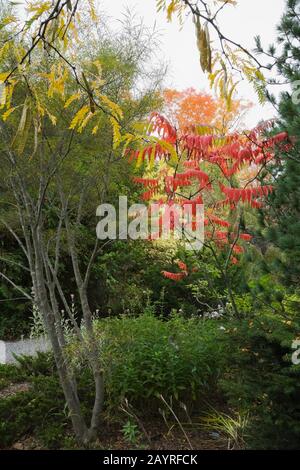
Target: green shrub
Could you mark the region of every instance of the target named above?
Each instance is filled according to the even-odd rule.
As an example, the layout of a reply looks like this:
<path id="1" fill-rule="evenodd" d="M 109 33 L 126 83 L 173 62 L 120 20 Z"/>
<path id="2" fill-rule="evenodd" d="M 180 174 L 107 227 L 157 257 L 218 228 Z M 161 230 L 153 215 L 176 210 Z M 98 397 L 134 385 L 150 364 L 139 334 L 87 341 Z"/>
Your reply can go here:
<path id="1" fill-rule="evenodd" d="M 31 376 L 48 375 L 52 375 L 55 373 L 56 369 L 54 358 L 52 353 L 45 353 L 37 352 L 36 356 L 18 356 L 17 359 L 19 365 L 18 370 L 22 372 L 23 375 Z"/>
<path id="2" fill-rule="evenodd" d="M 0 447 L 8 446 L 24 435 L 28 433 L 35 435 L 47 448 L 54 448 L 59 446 L 59 434 L 53 432 L 53 427 L 62 429 L 69 424 L 66 416 L 64 413 L 64 398 L 56 376 L 40 376 L 32 378 L 31 387 L 29 391 L 18 393 L 9 397 L 0 400 Z"/>
<path id="3" fill-rule="evenodd" d="M 300 365 L 293 365 L 291 358 L 292 351 L 291 346 L 293 341 L 299 333 L 299 325 L 295 322 L 282 318 L 273 314 L 262 314 L 251 320 L 236 322 L 231 322 L 227 330 L 226 345 L 226 353 L 224 357 L 226 372 L 221 384 L 230 404 L 236 409 L 249 411 L 251 417 L 247 431 L 248 435 L 247 442 L 249 447 L 261 449 L 298 449 L 300 440 Z"/>
<path id="4" fill-rule="evenodd" d="M 23 357 L 19 359 L 19 366 L 11 365 L 0 366 L 0 386 L 3 382 L 6 386 L 13 382 L 27 382 L 30 386 L 29 391 L 19 392 L 9 397 L 0 399 L 0 448 L 7 447 L 24 435 L 29 434 L 37 438 L 38 442 L 45 448 L 52 449 L 63 447 L 65 442 L 70 440 L 70 419 L 63 394 L 55 368 L 53 355 L 49 353 L 40 353 L 34 357 Z M 78 392 L 82 400 L 83 411 L 86 418 L 90 418 L 89 414 L 93 403 L 93 383 L 91 373 L 86 367 L 79 371 Z"/>
<path id="5" fill-rule="evenodd" d="M 106 395 L 107 405 L 111 408 L 118 406 L 124 398 L 138 406 L 142 406 L 144 410 L 153 411 L 150 404 L 157 403 L 157 398 L 161 393 L 166 400 L 181 401 L 185 403 L 189 403 L 204 395 L 214 392 L 217 380 L 219 376 L 222 353 L 219 337 L 223 334 L 217 321 L 193 319 L 187 320 L 175 315 L 168 322 L 149 314 L 145 314 L 136 318 L 123 317 L 99 321 L 97 327 L 102 339 L 102 355 L 105 372 Z M 147 407 L 144 406 L 147 399 Z"/>
<path id="6" fill-rule="evenodd" d="M 7 364 L 6 365 L 0 364 L 0 390 L 6 388 L 9 384 L 22 381 L 26 376 L 26 374 L 23 369 L 20 368 L 15 365 Z"/>
<path id="7" fill-rule="evenodd" d="M 0 366 L 0 384 L 5 381 L 5 387 L 12 383 L 27 382 L 30 387 L 28 391 L 18 392 L 8 397 L 0 399 L 0 447 L 6 447 L 10 445 L 26 434 L 30 434 L 36 436 L 41 444 L 48 448 L 54 448 L 60 445 L 60 437 L 65 427 L 69 425 L 67 417 L 64 411 L 65 402 L 57 376 L 54 369 L 54 362 L 52 354 L 39 353 L 36 357 L 19 357 L 19 366 L 13 365 L 6 365 Z"/>
<path id="8" fill-rule="evenodd" d="M 11 312 L 8 308 L 2 306 L 2 311 L 0 317 L 0 337 L 2 340 L 11 341 L 19 339 L 24 336 L 27 337 L 30 332 L 30 313 L 26 312 L 25 309 L 20 311 L 16 310 Z"/>

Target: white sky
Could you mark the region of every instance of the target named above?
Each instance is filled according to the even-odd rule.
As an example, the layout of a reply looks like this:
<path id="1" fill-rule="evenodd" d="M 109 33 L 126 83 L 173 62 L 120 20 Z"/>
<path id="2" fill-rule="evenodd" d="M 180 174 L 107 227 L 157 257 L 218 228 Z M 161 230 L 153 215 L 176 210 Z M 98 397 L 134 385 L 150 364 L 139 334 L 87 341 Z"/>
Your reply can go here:
<path id="1" fill-rule="evenodd" d="M 208 82 L 200 67 L 199 60 L 199 55 L 196 45 L 194 28 L 192 22 L 188 20 L 181 31 L 177 22 L 168 23 L 165 14 L 156 12 L 155 0 L 96 0 L 99 7 L 111 20 L 112 24 L 117 26 L 117 20 L 121 18 L 126 7 L 133 11 L 144 20 L 145 25 L 152 26 L 156 22 L 157 27 L 161 34 L 161 56 L 169 65 L 169 71 L 166 80 L 166 85 L 180 90 L 191 86 L 198 90 L 209 90 Z M 266 46 L 275 41 L 276 35 L 276 27 L 284 10 L 285 0 L 238 0 L 238 6 L 227 6 L 221 13 L 219 19 L 219 25 L 224 34 L 251 50 L 254 46 L 254 35 L 260 35 L 262 39 L 262 44 Z M 260 106 L 250 85 L 244 83 L 239 86 L 239 97 L 249 100 L 255 104 L 244 121 L 248 127 L 255 126 L 259 120 L 271 118 L 275 113 L 273 108 L 268 105 Z"/>

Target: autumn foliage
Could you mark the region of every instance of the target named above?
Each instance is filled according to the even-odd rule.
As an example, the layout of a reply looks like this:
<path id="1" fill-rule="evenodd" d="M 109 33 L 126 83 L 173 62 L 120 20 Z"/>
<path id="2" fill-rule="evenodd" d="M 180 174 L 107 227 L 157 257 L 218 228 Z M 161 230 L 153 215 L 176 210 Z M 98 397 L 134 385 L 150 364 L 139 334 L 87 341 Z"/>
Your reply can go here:
<path id="1" fill-rule="evenodd" d="M 211 94 L 204 92 L 198 92 L 193 88 L 189 88 L 182 91 L 171 89 L 164 90 L 164 111 L 171 123 L 182 131 L 189 131 L 199 126 L 206 126 L 209 122 L 212 131 L 227 132 L 239 122 L 244 110 L 248 109 L 251 105 L 250 103 L 242 102 L 239 100 L 232 100 L 230 110 L 222 98 L 214 98 Z"/>
<path id="2" fill-rule="evenodd" d="M 130 151 L 130 159 L 139 161 L 139 165 L 143 164 L 144 173 L 142 177 L 135 177 L 135 182 L 141 185 L 146 190 L 141 194 L 144 201 L 155 201 L 159 204 L 177 205 L 190 204 L 194 209 L 197 204 L 205 204 L 205 245 L 215 250 L 224 252 L 227 263 L 237 264 L 239 257 L 245 250 L 244 244 L 251 240 L 251 234 L 241 232 L 240 225 L 241 216 L 244 211 L 260 208 L 273 189 L 272 183 L 260 185 L 259 176 L 265 165 L 274 158 L 276 146 L 287 148 L 291 145 L 287 133 L 281 133 L 271 137 L 266 137 L 266 131 L 272 130 L 273 122 L 265 122 L 248 133 L 208 134 L 207 127 L 189 127 L 183 126 L 176 128 L 161 114 L 153 113 L 150 118 L 148 139 L 149 143 L 138 149 Z M 163 272 L 164 277 L 178 281 L 190 274 L 188 268 L 182 264 L 178 273 Z"/>

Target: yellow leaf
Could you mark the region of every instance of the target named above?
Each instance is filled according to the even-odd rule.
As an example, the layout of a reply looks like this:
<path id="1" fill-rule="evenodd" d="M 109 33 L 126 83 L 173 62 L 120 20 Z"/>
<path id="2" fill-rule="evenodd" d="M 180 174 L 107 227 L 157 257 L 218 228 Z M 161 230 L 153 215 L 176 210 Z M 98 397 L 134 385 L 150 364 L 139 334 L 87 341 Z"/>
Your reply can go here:
<path id="1" fill-rule="evenodd" d="M 157 139 L 157 143 L 163 148 L 168 151 L 168 152 L 170 155 L 170 162 L 172 163 L 176 163 L 178 160 L 178 156 L 176 151 L 173 145 L 168 142 L 167 142 L 164 140 Z"/>
<path id="2" fill-rule="evenodd" d="M 13 15 L 9 16 L 8 16 L 2 19 L 0 23 L 0 30 L 7 25 L 12 23 L 16 23 L 18 22 L 18 18 L 15 16 L 11 16 Z"/>
<path id="3" fill-rule="evenodd" d="M 7 56 L 7 54 L 10 50 L 10 43 L 8 40 L 0 50 L 0 57 L 2 58 Z"/>
<path id="4" fill-rule="evenodd" d="M 78 131 L 80 134 L 87 125 L 90 120 L 94 115 L 92 112 L 89 112 L 83 120 L 81 124 L 78 128 Z"/>
<path id="5" fill-rule="evenodd" d="M 84 119 L 86 115 L 89 111 L 89 106 L 85 105 L 77 112 L 72 121 L 70 125 L 69 129 L 75 129 Z"/>
<path id="6" fill-rule="evenodd" d="M 155 162 L 155 146 L 153 146 L 150 157 L 149 162 L 149 167 L 150 171 L 154 166 Z"/>
<path id="7" fill-rule="evenodd" d="M 115 149 L 119 146 L 122 139 L 122 137 L 120 131 L 120 127 L 118 122 L 115 118 L 111 117 L 110 120 L 113 130 L 113 149 Z"/>
<path id="8" fill-rule="evenodd" d="M 32 12 L 41 14 L 47 10 L 51 7 L 51 2 L 49 1 L 47 2 L 41 2 L 37 3 L 31 2 L 27 5 L 26 9 L 28 12 Z"/>
<path id="9" fill-rule="evenodd" d="M 79 92 L 75 94 L 74 94 L 68 98 L 68 99 L 65 103 L 64 108 L 68 108 L 72 102 L 73 103 L 76 99 L 77 101 L 81 96 L 80 92 Z"/>
<path id="10" fill-rule="evenodd" d="M 123 117 L 123 112 L 121 108 L 115 103 L 110 100 L 106 95 L 99 95 L 99 97 L 102 101 L 109 109 L 114 116 L 118 119 L 122 119 Z"/>
<path id="11" fill-rule="evenodd" d="M 90 14 L 92 21 L 96 21 L 95 22 L 98 20 L 98 16 L 96 12 L 96 9 L 94 4 L 94 0 L 88 0 L 90 10 Z"/>
<path id="12" fill-rule="evenodd" d="M 260 81 L 264 82 L 266 81 L 265 77 L 260 70 L 256 69 L 255 72 L 256 76 Z"/>
<path id="13" fill-rule="evenodd" d="M 57 122 L 57 118 L 53 115 L 47 110 L 46 111 L 46 112 L 48 116 L 51 121 L 51 123 L 55 126 Z"/>
<path id="14" fill-rule="evenodd" d="M 173 13 L 175 12 L 176 8 L 177 1 L 176 0 L 172 0 L 167 9 L 167 17 L 168 21 L 171 21 Z"/>
<path id="15" fill-rule="evenodd" d="M 11 114 L 15 111 L 16 108 L 17 110 L 17 107 L 13 107 L 9 109 L 2 115 L 3 122 L 4 121 L 6 121 Z"/>
<path id="16" fill-rule="evenodd" d="M 2 72 L 4 73 L 0 73 L 0 83 L 4 83 L 9 75 L 11 73 L 9 72 Z"/>
<path id="17" fill-rule="evenodd" d="M 97 134 L 99 127 L 99 125 L 98 125 L 94 126 L 94 127 L 92 131 L 93 136 L 94 135 Z"/>
<path id="18" fill-rule="evenodd" d="M 12 97 L 15 86 L 16 85 L 18 81 L 9 79 L 9 83 L 10 84 L 6 83 L 5 90 L 5 104 L 7 109 L 9 109 L 11 106 Z"/>
<path id="19" fill-rule="evenodd" d="M 143 150 L 142 148 L 139 152 L 137 159 L 136 167 L 139 168 L 142 164 L 143 160 L 142 158 L 143 154 Z"/>

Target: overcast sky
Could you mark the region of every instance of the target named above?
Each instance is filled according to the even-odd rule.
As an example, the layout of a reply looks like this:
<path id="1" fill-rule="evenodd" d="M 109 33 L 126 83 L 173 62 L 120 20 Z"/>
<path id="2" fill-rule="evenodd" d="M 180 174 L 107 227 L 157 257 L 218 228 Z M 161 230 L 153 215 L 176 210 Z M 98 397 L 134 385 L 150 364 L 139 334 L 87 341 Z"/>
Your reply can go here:
<path id="1" fill-rule="evenodd" d="M 152 28 L 154 24 L 159 32 L 161 42 L 159 55 L 161 59 L 169 65 L 168 73 L 165 80 L 165 86 L 175 88 L 179 90 L 192 87 L 200 91 L 204 90 L 210 92 L 207 78 L 201 70 L 199 62 L 199 53 L 196 46 L 195 33 L 192 21 L 188 19 L 181 30 L 177 21 L 168 24 L 165 13 L 156 13 L 156 0 L 95 0 L 99 10 L 110 20 L 110 25 L 114 28 L 119 28 L 123 13 L 128 9 L 138 17 L 142 18 L 145 25 Z M 284 10 L 285 0 L 237 0 L 237 6 L 226 6 L 222 11 L 219 17 L 219 26 L 223 33 L 238 43 L 251 50 L 255 47 L 254 36 L 260 35 L 264 46 L 276 41 L 276 26 L 279 22 Z M 256 125 L 259 120 L 272 118 L 275 113 L 274 109 L 269 105 L 260 106 L 251 85 L 244 82 L 238 88 L 240 98 L 248 100 L 254 104 L 244 120 L 245 124 L 250 128 Z M 272 92 L 280 92 L 280 87 L 274 86 Z M 24 0 L 19 1 L 24 5 Z"/>
<path id="2" fill-rule="evenodd" d="M 208 81 L 200 69 L 199 60 L 199 54 L 196 46 L 194 29 L 191 21 L 187 21 L 182 30 L 176 22 L 168 23 L 164 13 L 156 13 L 155 0 L 96 0 L 101 10 L 110 17 L 111 23 L 117 27 L 117 20 L 121 18 L 125 8 L 129 7 L 130 11 L 135 11 L 137 15 L 143 18 L 145 25 L 152 26 L 155 22 L 161 34 L 161 55 L 169 64 L 169 70 L 165 85 L 179 89 L 193 87 L 199 90 L 209 90 Z M 275 41 L 276 35 L 276 26 L 282 15 L 284 8 L 285 0 L 238 0 L 238 5 L 234 7 L 230 6 L 224 9 L 219 18 L 219 24 L 224 33 L 237 42 L 250 49 L 254 47 L 254 35 L 261 35 L 263 45 L 267 45 Z M 258 120 L 270 118 L 274 115 L 274 110 L 268 105 L 262 107 L 258 104 L 257 99 L 250 85 L 242 84 L 239 88 L 239 96 L 256 103 L 245 120 L 248 127 L 255 126 Z"/>

